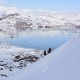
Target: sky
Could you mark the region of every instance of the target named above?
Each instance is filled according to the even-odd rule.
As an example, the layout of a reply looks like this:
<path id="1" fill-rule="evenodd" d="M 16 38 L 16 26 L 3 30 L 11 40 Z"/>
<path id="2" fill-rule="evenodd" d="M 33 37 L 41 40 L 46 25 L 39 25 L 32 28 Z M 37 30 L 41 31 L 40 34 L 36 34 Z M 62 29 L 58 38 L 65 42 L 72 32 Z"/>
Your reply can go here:
<path id="1" fill-rule="evenodd" d="M 9 6 L 16 7 L 24 9 L 38 10 L 47 10 L 61 12 L 79 12 L 80 14 L 80 0 L 0 0 L 0 5 Z"/>

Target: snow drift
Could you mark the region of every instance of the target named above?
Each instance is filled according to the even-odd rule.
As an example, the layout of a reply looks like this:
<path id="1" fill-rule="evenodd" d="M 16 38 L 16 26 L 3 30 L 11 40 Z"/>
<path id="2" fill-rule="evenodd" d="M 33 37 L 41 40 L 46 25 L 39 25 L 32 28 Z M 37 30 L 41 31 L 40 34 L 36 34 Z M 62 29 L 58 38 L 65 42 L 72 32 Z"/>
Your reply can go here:
<path id="1" fill-rule="evenodd" d="M 71 40 L 63 45 L 59 48 L 54 51 L 42 59 L 35 63 L 31 66 L 31 65 L 26 68 L 20 72 L 15 74 L 16 75 L 13 75 L 6 80 L 80 80 L 80 38 L 75 38 Z"/>

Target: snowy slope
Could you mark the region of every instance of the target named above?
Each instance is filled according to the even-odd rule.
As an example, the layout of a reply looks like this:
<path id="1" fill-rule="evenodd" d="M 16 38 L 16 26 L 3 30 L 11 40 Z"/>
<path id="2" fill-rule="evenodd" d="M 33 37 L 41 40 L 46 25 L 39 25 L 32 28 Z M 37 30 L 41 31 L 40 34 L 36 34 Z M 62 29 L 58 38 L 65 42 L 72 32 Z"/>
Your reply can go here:
<path id="1" fill-rule="evenodd" d="M 39 60 L 41 58 L 43 51 L 42 50 L 30 49 L 26 48 L 28 49 L 24 48 L 22 48 L 14 46 L 12 46 L 6 43 L 0 43 L 0 80 L 4 80 L 3 79 L 10 76 L 11 75 L 16 73 L 30 64 L 36 61 L 33 60 L 36 60 L 37 62 L 37 59 L 35 57 L 37 57 Z M 20 59 L 25 58 L 27 58 L 19 61 L 16 60 L 20 60 L 16 58 L 16 56 L 20 56 Z M 32 59 L 28 56 L 30 56 L 36 59 L 34 59 L 30 60 Z M 28 57 L 28 61 L 27 59 Z"/>
<path id="2" fill-rule="evenodd" d="M 73 14 L 69 13 L 71 14 L 65 13 L 55 13 L 51 11 L 40 11 L 38 10 L 36 11 L 24 9 L 22 10 L 23 9 L 19 9 L 15 7 L 6 7 L 0 6 L 0 29 L 3 31 L 9 32 L 10 31 L 14 33 L 19 29 L 19 30 L 32 29 L 30 30 L 34 29 L 34 30 L 36 29 L 47 30 L 45 29 L 50 30 L 48 29 L 54 30 L 58 30 L 56 29 L 60 30 L 73 31 L 78 31 L 80 28 L 80 14 Z"/>
<path id="3" fill-rule="evenodd" d="M 59 48 L 54 51 L 50 54 L 45 57 L 39 61 L 35 63 L 31 66 L 29 66 L 22 71 L 18 73 L 14 74 L 16 75 L 11 75 L 13 76 L 7 79 L 8 80 L 80 80 L 80 36 L 79 38 L 75 38 L 71 40 Z"/>

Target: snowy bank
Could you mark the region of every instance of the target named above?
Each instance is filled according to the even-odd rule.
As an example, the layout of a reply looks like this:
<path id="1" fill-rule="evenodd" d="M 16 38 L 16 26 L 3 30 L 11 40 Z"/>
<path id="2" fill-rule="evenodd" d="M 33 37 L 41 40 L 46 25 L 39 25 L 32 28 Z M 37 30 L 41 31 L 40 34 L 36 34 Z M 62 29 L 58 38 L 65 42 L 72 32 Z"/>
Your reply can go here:
<path id="1" fill-rule="evenodd" d="M 71 40 L 63 45 L 59 48 L 54 51 L 50 54 L 40 60 L 32 65 L 33 66 L 29 66 L 21 71 L 13 75 L 6 80 L 80 80 L 80 38 L 75 38 Z"/>
<path id="2" fill-rule="evenodd" d="M 40 59 L 43 53 L 43 50 L 30 49 L 26 48 L 28 49 L 24 48 L 22 48 L 14 46 L 12 46 L 6 43 L 0 43 L 0 80 L 2 80 L 9 77 L 10 75 L 14 74 L 19 71 L 26 67 L 30 64 L 37 61 L 39 59 Z M 20 58 L 21 59 L 18 58 L 19 56 Z"/>

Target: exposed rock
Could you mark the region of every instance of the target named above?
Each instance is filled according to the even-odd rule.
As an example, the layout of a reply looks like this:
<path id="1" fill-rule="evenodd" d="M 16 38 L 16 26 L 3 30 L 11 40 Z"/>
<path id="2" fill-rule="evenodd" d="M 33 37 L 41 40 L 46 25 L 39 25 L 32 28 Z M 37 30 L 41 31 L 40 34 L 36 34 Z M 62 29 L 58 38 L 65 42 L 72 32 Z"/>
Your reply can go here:
<path id="1" fill-rule="evenodd" d="M 31 26 L 33 24 L 29 24 L 25 22 L 16 22 L 15 27 L 17 27 L 15 28 L 19 30 L 32 29 Z"/>

